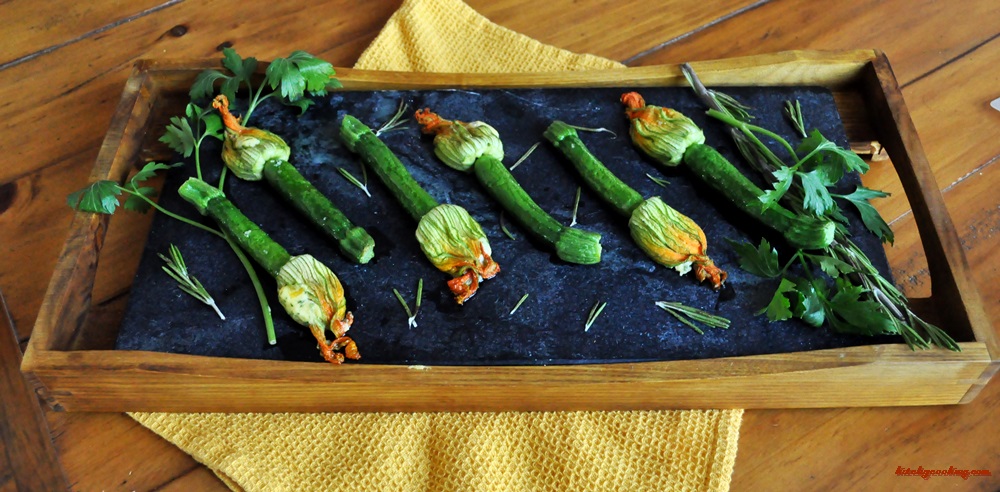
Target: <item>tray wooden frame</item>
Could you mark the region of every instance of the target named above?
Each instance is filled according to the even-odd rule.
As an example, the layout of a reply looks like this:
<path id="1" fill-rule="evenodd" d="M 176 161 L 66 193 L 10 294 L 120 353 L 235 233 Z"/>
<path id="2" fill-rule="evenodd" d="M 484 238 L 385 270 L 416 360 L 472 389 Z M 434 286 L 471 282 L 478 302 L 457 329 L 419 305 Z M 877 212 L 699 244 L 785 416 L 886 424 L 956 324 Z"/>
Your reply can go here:
<path id="1" fill-rule="evenodd" d="M 985 313 L 958 238 L 885 55 L 875 49 L 837 52 L 798 51 L 692 63 L 707 85 L 818 85 L 833 88 L 850 134 L 852 124 L 868 128 L 888 152 L 910 202 L 930 268 L 932 294 L 928 299 L 954 337 L 971 341 L 961 343 L 962 353 L 941 350 L 911 351 L 902 343 L 780 354 L 684 361 L 532 367 L 426 367 L 354 364 L 334 367 L 329 364 L 232 359 L 137 351 L 73 350 L 90 306 L 96 270 L 109 216 L 76 213 L 22 363 L 22 371 L 40 379 L 53 408 L 76 411 L 262 412 L 361 411 L 503 411 L 886 406 L 953 404 L 970 402 L 997 370 L 1000 351 L 997 333 Z M 90 178 L 123 181 L 155 142 L 146 132 L 158 114 L 178 114 L 195 74 L 214 63 L 139 61 L 127 83 Z M 470 87 L 673 86 L 685 84 L 678 66 L 657 66 L 608 71 L 525 74 L 419 74 L 337 69 L 346 90 Z"/>

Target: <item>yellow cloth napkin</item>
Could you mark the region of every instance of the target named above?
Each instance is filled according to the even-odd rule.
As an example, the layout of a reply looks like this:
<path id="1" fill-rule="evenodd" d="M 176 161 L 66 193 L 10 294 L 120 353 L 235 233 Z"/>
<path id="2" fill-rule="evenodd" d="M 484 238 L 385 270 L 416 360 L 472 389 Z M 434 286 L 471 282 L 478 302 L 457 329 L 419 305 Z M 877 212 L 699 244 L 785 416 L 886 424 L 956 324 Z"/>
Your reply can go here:
<path id="1" fill-rule="evenodd" d="M 572 491 L 592 490 L 611 491 L 728 491 L 735 459 L 742 410 L 679 411 L 490 413 L 435 413 L 205 414 L 131 413 L 133 418 L 209 467 L 233 490 L 259 491 L 510 491 L 517 490 Z M 538 42 L 492 23 L 459 0 L 406 0 L 358 62 L 356 68 L 448 72 L 498 72 L 620 68 L 622 64 L 595 56 L 576 54 Z"/>

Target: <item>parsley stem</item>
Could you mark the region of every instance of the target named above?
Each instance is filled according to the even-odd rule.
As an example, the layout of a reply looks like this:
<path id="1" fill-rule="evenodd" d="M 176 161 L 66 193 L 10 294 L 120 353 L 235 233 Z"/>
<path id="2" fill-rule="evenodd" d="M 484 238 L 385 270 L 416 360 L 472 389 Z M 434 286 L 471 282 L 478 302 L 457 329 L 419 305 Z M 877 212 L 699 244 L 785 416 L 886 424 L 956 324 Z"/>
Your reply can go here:
<path id="1" fill-rule="evenodd" d="M 220 237 L 225 237 L 222 232 L 189 219 L 174 213 L 162 207 L 157 203 L 144 195 L 137 193 L 130 189 L 121 186 L 117 186 L 118 189 L 122 191 L 138 197 L 146 202 L 158 211 L 170 217 Z"/>
<path id="2" fill-rule="evenodd" d="M 269 345 L 276 345 L 276 340 L 273 318 L 267 297 L 264 291 L 263 286 L 252 264 L 249 259 L 239 246 L 229 235 L 223 234 L 222 236 L 241 262 L 247 273 L 255 290 L 261 309 L 267 337 Z"/>

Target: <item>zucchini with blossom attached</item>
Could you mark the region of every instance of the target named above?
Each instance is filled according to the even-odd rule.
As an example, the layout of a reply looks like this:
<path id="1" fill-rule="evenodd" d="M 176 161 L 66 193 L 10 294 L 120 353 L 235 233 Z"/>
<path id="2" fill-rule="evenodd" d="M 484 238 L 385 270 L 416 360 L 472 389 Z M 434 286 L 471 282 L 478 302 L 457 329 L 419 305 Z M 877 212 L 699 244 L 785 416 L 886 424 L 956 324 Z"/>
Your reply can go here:
<path id="1" fill-rule="evenodd" d="M 356 226 L 321 192 L 317 189 L 289 162 L 290 148 L 279 136 L 262 129 L 243 127 L 237 118 L 228 111 L 229 101 L 225 95 L 219 95 L 213 101 L 212 106 L 219 110 L 226 129 L 222 154 L 222 158 L 227 167 L 239 178 L 250 181 L 265 180 L 283 197 L 326 234 L 335 239 L 341 252 L 349 259 L 360 264 L 368 263 L 374 256 L 374 240 L 363 228 Z"/>
<path id="2" fill-rule="evenodd" d="M 676 270 L 682 275 L 693 270 L 698 281 L 710 280 L 713 288 L 720 289 L 728 274 L 719 268 L 707 254 L 707 239 L 701 228 L 692 220 L 671 207 L 658 197 L 646 199 L 618 178 L 586 148 L 573 127 L 561 121 L 554 121 L 543 135 L 566 156 L 587 184 L 620 214 L 629 217 L 629 227 L 633 238 L 643 251 L 656 262 Z"/>
<path id="3" fill-rule="evenodd" d="M 491 256 L 492 252 L 489 242 L 481 227 L 463 207 L 451 204 L 440 204 L 417 183 L 390 149 L 365 125 L 355 117 L 346 114 L 342 122 L 340 134 L 348 149 L 361 157 L 414 219 L 418 221 L 416 237 L 424 253 L 435 267 L 453 277 L 448 284 L 458 303 L 462 304 L 475 294 L 481 281 L 495 276 L 501 270 Z"/>
<path id="4" fill-rule="evenodd" d="M 777 204 L 763 206 L 759 198 L 765 193 L 746 177 L 713 148 L 704 144 L 705 138 L 700 128 L 691 120 L 679 112 L 668 108 L 646 104 L 639 93 L 632 92 L 622 95 L 621 100 L 626 107 L 625 113 L 630 120 L 630 134 L 634 143 L 643 151 L 658 162 L 669 167 L 676 166 L 682 162 L 702 180 L 747 214 L 782 234 L 791 246 L 803 249 L 822 249 L 830 245 L 834 237 L 835 225 L 832 221 L 808 216 L 797 215 Z"/>
<path id="5" fill-rule="evenodd" d="M 272 276 L 277 280 L 279 302 L 294 321 L 308 327 L 318 343 L 320 351 L 325 360 L 337 364 L 342 363 L 345 357 L 352 359 L 361 359 L 355 342 L 345 335 L 353 322 L 353 314 L 347 310 L 343 287 L 335 274 L 325 265 L 308 254 L 293 256 L 238 210 L 225 196 L 222 191 L 196 178 L 190 178 L 178 190 L 179 195 L 194 206 L 203 215 L 209 216 L 216 221 L 226 236 L 232 239 Z M 329 329 L 336 338 L 331 341 L 327 340 L 325 333 Z M 336 352 L 343 349 L 344 353 Z"/>
<path id="6" fill-rule="evenodd" d="M 445 165 L 460 171 L 472 171 L 490 195 L 500 202 L 504 209 L 512 214 L 519 223 L 549 245 L 563 261 L 580 264 L 594 264 L 599 262 L 601 254 L 600 234 L 562 225 L 537 205 L 503 164 L 503 145 L 498 133 L 492 126 L 482 122 L 468 123 L 443 119 L 428 109 L 416 112 L 415 118 L 424 133 L 434 134 L 435 153 Z"/>

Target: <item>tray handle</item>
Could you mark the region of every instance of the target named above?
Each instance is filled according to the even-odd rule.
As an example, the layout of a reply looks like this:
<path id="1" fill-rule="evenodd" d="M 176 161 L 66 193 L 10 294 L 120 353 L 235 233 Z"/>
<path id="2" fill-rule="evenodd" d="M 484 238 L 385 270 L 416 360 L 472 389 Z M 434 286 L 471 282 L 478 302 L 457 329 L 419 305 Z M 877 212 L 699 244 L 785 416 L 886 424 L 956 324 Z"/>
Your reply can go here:
<path id="1" fill-rule="evenodd" d="M 931 299 L 935 306 L 958 312 L 962 315 L 948 318 L 953 336 L 971 336 L 977 341 L 985 343 L 993 362 L 980 380 L 983 385 L 1000 367 L 1000 342 L 986 313 L 956 229 L 947 210 L 944 199 L 917 135 L 915 127 L 903 100 L 899 85 L 885 54 L 879 51 L 861 80 L 866 100 L 878 122 L 877 128 L 896 128 L 899 132 L 881 132 L 880 140 L 889 154 L 909 200 L 928 262 L 929 273 L 931 280 Z M 971 399 L 979 389 L 974 385 L 966 399 Z"/>

